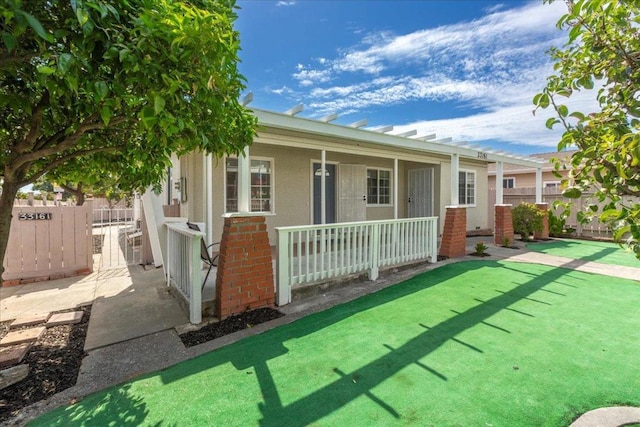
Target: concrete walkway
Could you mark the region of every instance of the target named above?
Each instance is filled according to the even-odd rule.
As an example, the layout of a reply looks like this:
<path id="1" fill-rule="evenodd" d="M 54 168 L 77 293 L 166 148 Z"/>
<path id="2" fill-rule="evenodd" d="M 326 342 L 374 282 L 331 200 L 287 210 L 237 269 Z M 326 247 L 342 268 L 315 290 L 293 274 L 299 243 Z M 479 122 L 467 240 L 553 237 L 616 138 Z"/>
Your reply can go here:
<path id="1" fill-rule="evenodd" d="M 17 426 L 45 412 L 94 392 L 150 372 L 160 370 L 239 340 L 294 321 L 305 316 L 401 282 L 421 273 L 446 264 L 464 260 L 495 259 L 542 264 L 625 278 L 640 281 L 640 268 L 622 267 L 579 261 L 527 251 L 521 242 L 519 250 L 492 245 L 490 237 L 467 238 L 467 253 L 474 252 L 476 242 L 483 241 L 488 247 L 489 259 L 469 256 L 387 273 L 375 282 L 358 282 L 332 288 L 316 294 L 309 294 L 280 309 L 287 316 L 190 348 L 185 348 L 176 331 L 188 325 L 188 317 L 174 298 L 167 292 L 162 269 L 145 270 L 140 267 L 101 271 L 82 278 L 71 278 L 0 289 L 0 321 L 94 303 L 85 346 L 88 354 L 83 361 L 77 384 L 45 401 L 28 407 L 15 422 Z M 620 424 L 607 423 L 605 411 L 604 419 L 599 412 L 598 425 L 578 420 L 572 426 L 583 427 L 594 425 L 612 426 Z M 640 422 L 640 414 L 623 410 L 624 420 Z"/>

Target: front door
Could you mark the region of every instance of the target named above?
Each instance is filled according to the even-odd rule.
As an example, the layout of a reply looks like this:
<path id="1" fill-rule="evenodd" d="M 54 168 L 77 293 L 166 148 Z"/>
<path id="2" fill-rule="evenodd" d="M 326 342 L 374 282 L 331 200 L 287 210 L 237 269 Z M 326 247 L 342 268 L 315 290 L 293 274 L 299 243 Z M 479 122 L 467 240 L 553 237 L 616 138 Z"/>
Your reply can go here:
<path id="1" fill-rule="evenodd" d="M 366 197 L 367 193 L 366 170 L 366 166 L 353 164 L 339 164 L 339 207 L 338 222 L 354 222 L 366 220 L 366 206 L 367 202 Z"/>
<path id="2" fill-rule="evenodd" d="M 336 223 L 336 166 L 333 164 L 325 164 L 325 189 L 326 193 L 325 210 L 325 215 L 326 223 Z M 313 224 L 321 224 L 321 163 L 313 163 Z"/>
<path id="3" fill-rule="evenodd" d="M 434 168 L 425 168 L 423 169 L 412 169 L 408 171 L 408 217 L 413 218 L 433 216 L 433 184 Z"/>

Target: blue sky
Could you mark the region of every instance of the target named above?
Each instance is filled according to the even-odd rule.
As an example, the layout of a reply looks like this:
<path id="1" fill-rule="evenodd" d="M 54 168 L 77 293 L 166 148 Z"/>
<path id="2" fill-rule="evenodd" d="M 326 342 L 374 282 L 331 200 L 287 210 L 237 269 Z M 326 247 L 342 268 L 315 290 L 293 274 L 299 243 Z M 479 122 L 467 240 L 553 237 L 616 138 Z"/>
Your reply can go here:
<path id="1" fill-rule="evenodd" d="M 550 113 L 544 112 L 533 115 L 532 97 L 544 87 L 546 77 L 552 73 L 552 63 L 547 51 L 552 46 L 563 46 L 567 35 L 554 26 L 566 9 L 562 0 L 545 6 L 541 1 L 363 1 L 296 0 L 291 1 L 240 0 L 236 27 L 240 32 L 242 48 L 240 70 L 248 80 L 248 90 L 255 94 L 251 107 L 283 112 L 299 103 L 304 104 L 303 117 L 318 118 L 336 112 L 340 117 L 335 123 L 347 124 L 366 118 L 370 129 L 394 124 L 393 134 L 416 129 L 419 136 L 434 133 L 440 138 L 446 137 L 521 154 L 554 151 L 561 132 L 547 130 L 543 124 Z M 572 103 L 583 107 L 590 102 L 581 93 Z"/>

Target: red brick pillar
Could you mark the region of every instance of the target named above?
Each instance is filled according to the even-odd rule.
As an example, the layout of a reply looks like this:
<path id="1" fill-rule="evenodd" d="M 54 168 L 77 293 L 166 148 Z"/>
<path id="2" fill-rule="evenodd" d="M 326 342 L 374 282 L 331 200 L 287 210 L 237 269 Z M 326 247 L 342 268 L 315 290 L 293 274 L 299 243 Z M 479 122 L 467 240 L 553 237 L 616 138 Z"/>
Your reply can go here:
<path id="1" fill-rule="evenodd" d="M 494 239 L 494 243 L 500 246 L 504 244 L 504 239 L 508 238 L 510 246 L 514 244 L 514 235 L 512 215 L 511 213 L 512 205 L 510 204 L 495 204 L 495 216 Z"/>
<path id="2" fill-rule="evenodd" d="M 440 248 L 439 255 L 450 258 L 464 256 L 466 252 L 466 207 L 451 206 L 447 206 L 446 211 L 443 235 Z"/>
<path id="3" fill-rule="evenodd" d="M 273 305 L 275 301 L 274 279 L 273 275 L 271 251 L 264 216 L 249 216 L 245 217 L 226 217 L 220 248 L 219 262 L 217 268 L 215 313 L 221 320 L 231 315 L 250 309 Z"/>
<path id="4" fill-rule="evenodd" d="M 534 239 L 549 239 L 549 226 L 548 207 L 548 203 L 536 203 L 537 208 L 544 213 L 543 222 L 543 229 L 540 233 L 539 231 L 534 232 Z"/>

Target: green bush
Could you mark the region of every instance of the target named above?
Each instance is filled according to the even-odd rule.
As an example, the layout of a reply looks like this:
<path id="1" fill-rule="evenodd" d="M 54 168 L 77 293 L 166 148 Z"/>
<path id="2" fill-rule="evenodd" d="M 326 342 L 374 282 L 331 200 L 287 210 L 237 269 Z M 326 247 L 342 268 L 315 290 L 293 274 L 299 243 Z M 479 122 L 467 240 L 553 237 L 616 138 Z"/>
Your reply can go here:
<path id="1" fill-rule="evenodd" d="M 553 211 L 549 209 L 548 213 L 549 223 L 549 232 L 550 236 L 559 237 L 565 237 L 570 235 L 576 230 L 566 226 L 566 220 L 567 216 L 566 211 L 561 212 L 558 216 L 554 215 Z"/>
<path id="2" fill-rule="evenodd" d="M 512 209 L 513 228 L 515 233 L 520 234 L 522 240 L 526 241 L 530 240 L 530 235 L 537 231 L 539 232 L 543 230 L 543 221 L 545 213 L 539 209 L 535 204 L 524 202 Z"/>
<path id="3" fill-rule="evenodd" d="M 482 242 L 478 242 L 475 246 L 475 254 L 480 256 L 485 254 L 485 252 L 488 248 L 488 246 Z"/>

